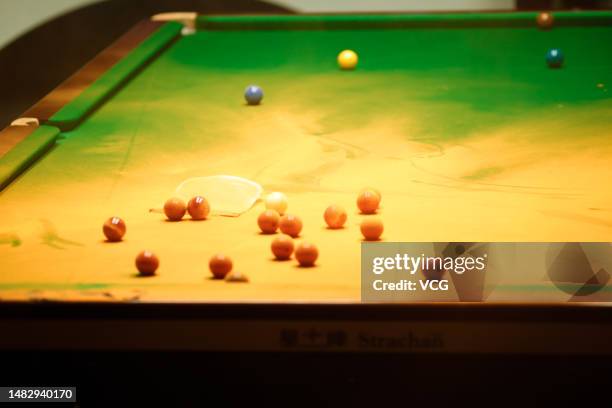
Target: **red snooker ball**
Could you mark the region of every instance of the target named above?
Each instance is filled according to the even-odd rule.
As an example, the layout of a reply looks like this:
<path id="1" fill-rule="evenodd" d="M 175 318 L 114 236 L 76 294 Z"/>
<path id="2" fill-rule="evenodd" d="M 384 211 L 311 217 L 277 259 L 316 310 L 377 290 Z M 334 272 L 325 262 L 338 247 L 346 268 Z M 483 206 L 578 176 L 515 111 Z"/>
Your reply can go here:
<path id="1" fill-rule="evenodd" d="M 290 214 L 286 214 L 280 218 L 279 227 L 282 233 L 286 234 L 294 238 L 298 237 L 301 231 L 303 226 L 302 222 L 300 218 L 294 215 Z"/>
<path id="2" fill-rule="evenodd" d="M 297 247 L 295 251 L 295 257 L 299 263 L 303 267 L 313 267 L 319 255 L 317 247 L 313 244 L 306 242 L 301 242 Z"/>
<path id="3" fill-rule="evenodd" d="M 109 242 L 116 242 L 121 241 L 126 232 L 126 224 L 121 218 L 117 217 L 111 217 L 104 223 L 103 228 L 103 232 Z"/>
<path id="4" fill-rule="evenodd" d="M 372 214 L 376 213 L 379 207 L 380 202 L 381 198 L 379 194 L 373 190 L 365 190 L 359 194 L 357 201 L 357 205 L 362 214 Z"/>
<path id="5" fill-rule="evenodd" d="M 215 279 L 224 279 L 228 273 L 232 270 L 233 264 L 232 260 L 228 257 L 222 254 L 216 254 L 210 259 L 209 264 L 209 268 L 212 274 Z"/>
<path id="6" fill-rule="evenodd" d="M 136 258 L 135 265 L 139 272 L 140 276 L 154 276 L 159 266 L 159 260 L 156 255 L 149 251 L 145 250 L 138 254 Z"/>
<path id="7" fill-rule="evenodd" d="M 258 218 L 257 222 L 259 227 L 264 234 L 275 234 L 279 226 L 280 216 L 278 212 L 274 210 L 268 209 L 261 213 Z"/>
<path id="8" fill-rule="evenodd" d="M 281 235 L 273 240 L 271 246 L 271 250 L 277 260 L 286 260 L 290 258 L 294 250 L 294 244 L 292 238 L 286 235 Z"/>
<path id="9" fill-rule="evenodd" d="M 187 207 L 187 211 L 193 220 L 202 220 L 206 219 L 210 211 L 210 206 L 207 200 L 203 197 L 199 196 L 195 196 L 188 202 Z"/>
<path id="10" fill-rule="evenodd" d="M 368 218 L 363 220 L 360 226 L 360 229 L 365 240 L 370 241 L 375 241 L 379 240 L 383 232 L 384 228 L 383 224 L 381 220 L 376 218 Z"/>
<path id="11" fill-rule="evenodd" d="M 324 213 L 324 219 L 330 229 L 339 229 L 343 227 L 347 219 L 347 214 L 345 210 L 341 207 L 337 205 L 330 205 Z"/>
<path id="12" fill-rule="evenodd" d="M 164 212 L 169 221 L 178 221 L 182 219 L 185 214 L 187 209 L 186 205 L 182 199 L 178 198 L 171 198 L 165 202 L 164 207 Z"/>

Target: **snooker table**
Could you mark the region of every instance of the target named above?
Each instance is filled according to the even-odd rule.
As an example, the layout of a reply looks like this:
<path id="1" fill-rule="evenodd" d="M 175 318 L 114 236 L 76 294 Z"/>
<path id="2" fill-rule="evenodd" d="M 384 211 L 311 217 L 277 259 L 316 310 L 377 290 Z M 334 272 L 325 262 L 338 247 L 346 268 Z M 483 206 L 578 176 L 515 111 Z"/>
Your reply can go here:
<path id="1" fill-rule="evenodd" d="M 502 283 L 484 303 L 452 303 L 458 299 L 426 299 L 406 304 L 362 304 L 360 294 L 360 218 L 355 203 L 357 192 L 368 185 L 382 191 L 383 241 L 402 242 L 474 241 L 479 242 L 612 241 L 612 94 L 612 12 L 556 12 L 552 29 L 538 28 L 535 12 L 498 13 L 258 16 L 197 16 L 190 12 L 156 16 L 138 25 L 0 133 L 0 325 L 8 335 L 0 339 L 2 347 L 110 347 L 243 349 L 313 348 L 333 350 L 611 352 L 611 313 L 606 303 L 612 287 L 604 287 L 599 302 L 568 303 L 568 295 L 540 277 L 518 276 L 516 281 Z M 304 220 L 302 237 L 318 245 L 320 255 L 315 268 L 300 268 L 293 262 L 274 262 L 269 248 L 272 237 L 260 235 L 256 220 L 263 207 L 261 201 L 237 217 L 214 214 L 205 221 L 167 222 L 158 210 L 186 179 L 222 174 L 242 177 L 259 183 L 265 192 L 282 191 L 289 197 L 289 210 Z M 236 269 L 250 277 L 249 284 L 232 284 L 209 278 L 208 258 L 219 251 L 231 255 Z M 135 255 L 146 248 L 160 257 L 158 276 L 139 279 L 134 266 Z M 110 216 L 121 216 L 127 223 L 127 235 L 121 243 L 105 243 L 100 226 Z M 342 230 L 326 230 L 322 213 L 333 202 L 348 209 L 348 222 Z M 356 70 L 339 70 L 335 58 L 342 49 L 354 49 L 360 57 Z M 330 343 L 300 343 L 290 339 L 314 327 L 332 339 Z M 247 106 L 242 96 L 246 85 L 261 85 L 266 96 L 259 106 Z M 382 338 L 409 337 L 409 342 L 350 341 L 363 330 L 378 332 Z M 548 68 L 544 55 L 550 48 L 561 48 L 566 58 L 561 68 Z M 95 337 L 100 328 L 133 332 L 108 344 Z M 195 336 L 172 337 L 178 327 Z M 243 333 L 259 334 L 255 341 Z M 44 340 L 31 334 L 45 332 Z"/>

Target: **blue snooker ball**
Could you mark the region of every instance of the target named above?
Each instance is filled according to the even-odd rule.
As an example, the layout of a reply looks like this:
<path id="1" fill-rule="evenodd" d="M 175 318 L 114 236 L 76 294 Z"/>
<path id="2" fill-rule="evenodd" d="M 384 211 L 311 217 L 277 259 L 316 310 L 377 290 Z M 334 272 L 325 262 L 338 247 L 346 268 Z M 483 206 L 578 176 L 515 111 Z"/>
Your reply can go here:
<path id="1" fill-rule="evenodd" d="M 246 101 L 249 105 L 258 105 L 261 101 L 263 98 L 263 93 L 262 89 L 258 86 L 254 85 L 251 85 L 246 88 L 244 96 Z"/>
<path id="2" fill-rule="evenodd" d="M 546 54 L 546 61 L 549 67 L 553 68 L 557 68 L 561 67 L 564 61 L 564 56 L 561 50 L 556 48 L 554 48 L 549 50 Z"/>

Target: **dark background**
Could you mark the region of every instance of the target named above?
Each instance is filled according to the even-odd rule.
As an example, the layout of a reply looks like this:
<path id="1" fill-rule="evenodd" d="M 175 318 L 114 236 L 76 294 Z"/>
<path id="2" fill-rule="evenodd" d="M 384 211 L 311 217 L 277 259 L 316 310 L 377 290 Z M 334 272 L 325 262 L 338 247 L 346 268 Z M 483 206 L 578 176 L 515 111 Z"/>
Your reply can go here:
<path id="1" fill-rule="evenodd" d="M 252 407 L 283 406 L 289 408 L 306 406 L 311 407 L 424 407 L 439 406 L 534 407 L 565 406 L 586 407 L 609 406 L 609 386 L 612 379 L 610 360 L 593 357 L 448 355 L 293 353 L 232 353 L 122 352 L 66 352 L 45 353 L 24 351 L 20 353 L 0 353 L 3 362 L 0 385 L 76 386 L 78 403 L 69 406 L 94 407 Z"/>

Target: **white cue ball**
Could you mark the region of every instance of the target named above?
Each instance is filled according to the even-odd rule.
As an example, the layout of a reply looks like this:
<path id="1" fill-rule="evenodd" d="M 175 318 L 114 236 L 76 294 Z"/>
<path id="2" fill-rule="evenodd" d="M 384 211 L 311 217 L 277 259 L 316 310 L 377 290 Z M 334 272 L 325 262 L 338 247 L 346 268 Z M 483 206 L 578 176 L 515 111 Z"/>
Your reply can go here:
<path id="1" fill-rule="evenodd" d="M 276 210 L 281 216 L 286 212 L 288 205 L 287 197 L 283 193 L 279 192 L 272 192 L 266 196 L 264 200 L 266 209 Z"/>

